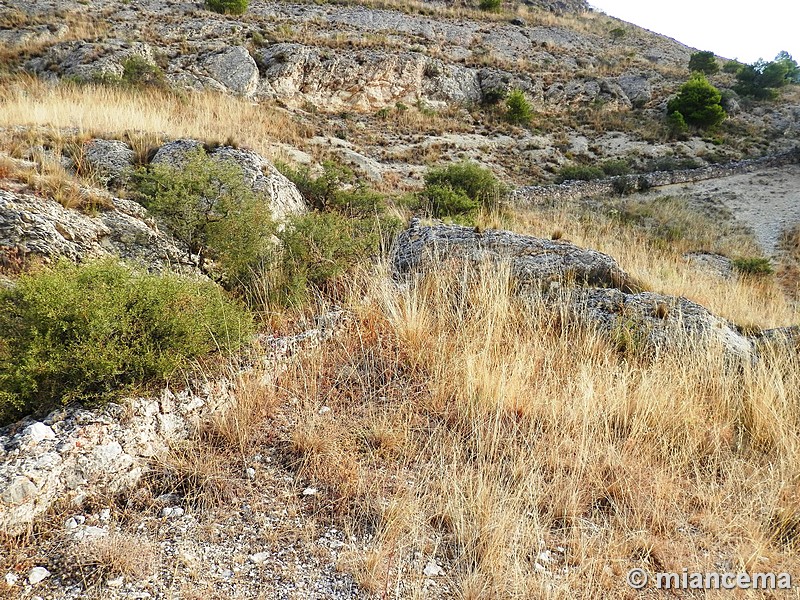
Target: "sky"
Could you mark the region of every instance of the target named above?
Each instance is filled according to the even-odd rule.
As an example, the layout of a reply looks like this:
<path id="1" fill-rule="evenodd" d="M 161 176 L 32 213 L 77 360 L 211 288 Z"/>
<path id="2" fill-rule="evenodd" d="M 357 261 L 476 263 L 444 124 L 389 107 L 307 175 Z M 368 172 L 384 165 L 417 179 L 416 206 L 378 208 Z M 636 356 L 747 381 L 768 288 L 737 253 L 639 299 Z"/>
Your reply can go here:
<path id="1" fill-rule="evenodd" d="M 787 51 L 800 63 L 800 0 L 768 0 L 748 1 L 726 0 L 588 0 L 591 5 L 605 13 L 675 39 L 689 46 L 702 50 L 709 50 L 720 56 L 750 63 L 762 58 L 772 60 L 782 49 Z"/>

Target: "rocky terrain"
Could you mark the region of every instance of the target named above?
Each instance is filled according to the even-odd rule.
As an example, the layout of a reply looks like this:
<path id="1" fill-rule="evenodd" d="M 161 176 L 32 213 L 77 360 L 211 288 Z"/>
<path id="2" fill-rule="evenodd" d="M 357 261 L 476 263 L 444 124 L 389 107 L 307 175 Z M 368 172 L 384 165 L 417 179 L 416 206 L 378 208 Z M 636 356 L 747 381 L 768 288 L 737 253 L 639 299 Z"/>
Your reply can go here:
<path id="1" fill-rule="evenodd" d="M 130 184 L 137 170 L 163 165 L 179 173 L 197 148 L 217 164 L 232 164 L 274 220 L 276 235 L 315 209 L 310 178 L 332 158 L 355 171 L 345 191 L 384 194 L 401 225 L 378 266 L 363 264 L 346 275 L 339 293 L 260 315 L 260 332 L 223 366 L 178 375 L 157 393 L 133 395 L 91 410 L 75 403 L 0 428 L 0 598 L 523 598 L 627 597 L 620 565 L 665 570 L 673 552 L 714 569 L 793 568 L 800 520 L 795 482 L 799 256 L 797 250 L 800 96 L 791 85 L 772 103 L 736 98 L 730 73 L 710 78 L 728 97 L 729 118 L 713 133 L 672 138 L 663 123 L 667 103 L 687 77 L 691 47 L 590 10 L 584 0 L 534 0 L 493 13 L 453 2 L 285 3 L 253 0 L 243 16 L 220 16 L 196 2 L 0 0 L 0 289 L 14 290 L 19 276 L 66 260 L 81 264 L 112 256 L 160 274 L 173 272 L 207 281 L 215 276 L 163 218 L 136 202 Z M 416 215 L 413 201 L 431 167 L 461 160 L 486 166 L 509 188 L 496 210 L 467 225 Z M 204 138 L 185 124 L 100 125 L 41 110 L 48 95 L 77 93 L 102 103 L 117 94 L 116 115 L 127 124 L 126 109 L 191 107 L 192 98 L 206 98 L 222 139 Z M 595 165 L 607 160 L 623 161 L 630 173 L 587 182 L 554 182 L 564 165 Z M 530 126 L 507 123 L 497 99 L 521 89 L 534 110 Z M 235 121 L 233 109 L 259 112 L 270 126 Z M 754 491 L 744 482 L 771 476 Z"/>

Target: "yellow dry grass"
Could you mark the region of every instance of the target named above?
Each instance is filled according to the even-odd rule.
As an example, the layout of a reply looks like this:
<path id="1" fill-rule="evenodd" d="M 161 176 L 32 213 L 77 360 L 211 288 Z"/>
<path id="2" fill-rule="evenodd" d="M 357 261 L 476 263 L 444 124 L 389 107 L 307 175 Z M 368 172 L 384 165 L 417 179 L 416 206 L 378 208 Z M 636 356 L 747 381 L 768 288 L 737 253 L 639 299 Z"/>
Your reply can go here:
<path id="1" fill-rule="evenodd" d="M 4 81 L 0 89 L 0 127 L 37 126 L 55 130 L 74 129 L 80 134 L 111 137 L 134 133 L 138 135 L 160 135 L 172 138 L 188 137 L 208 141 L 239 143 L 270 157 L 280 154 L 275 143 L 284 142 L 300 148 L 308 133 L 286 113 L 263 104 L 258 105 L 222 94 L 210 92 L 176 95 L 153 89 L 135 89 L 96 85 L 50 85 L 34 78 L 18 77 Z"/>
<path id="2" fill-rule="evenodd" d="M 782 354 L 732 370 L 720 352 L 664 356 L 654 363 L 621 358 L 607 340 L 590 330 L 561 323 L 538 302 L 526 303 L 509 293 L 508 272 L 486 271 L 466 285 L 457 272 L 428 276 L 400 291 L 376 274 L 365 276 L 349 303 L 356 317 L 349 331 L 319 349 L 297 357 L 273 391 L 281 401 L 282 420 L 291 424 L 278 439 L 301 485 L 320 487 L 321 502 L 345 531 L 374 533 L 367 551 L 351 551 L 340 560 L 376 598 L 626 598 L 630 593 L 623 576 L 631 567 L 651 571 L 797 571 L 800 564 L 794 551 L 800 539 L 800 371 L 796 355 Z M 419 570 L 432 558 L 447 571 L 432 596 Z"/>

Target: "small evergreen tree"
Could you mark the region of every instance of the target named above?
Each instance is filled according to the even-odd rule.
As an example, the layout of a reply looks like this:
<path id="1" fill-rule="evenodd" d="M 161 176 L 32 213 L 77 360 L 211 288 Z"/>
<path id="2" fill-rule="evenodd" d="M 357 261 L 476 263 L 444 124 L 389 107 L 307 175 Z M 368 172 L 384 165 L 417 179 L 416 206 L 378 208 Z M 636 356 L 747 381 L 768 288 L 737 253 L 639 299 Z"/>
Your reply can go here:
<path id="1" fill-rule="evenodd" d="M 689 62 L 689 69 L 693 72 L 701 72 L 707 75 L 713 75 L 719 71 L 719 66 L 713 52 L 709 51 L 699 51 L 691 55 Z"/>
<path id="2" fill-rule="evenodd" d="M 677 96 L 669 101 L 667 109 L 668 119 L 676 112 L 681 114 L 686 124 L 701 128 L 710 128 L 722 122 L 727 115 L 721 105 L 721 93 L 712 85 L 708 81 L 702 73 L 695 73 L 681 88 Z"/>
<path id="3" fill-rule="evenodd" d="M 505 117 L 507 121 L 513 124 L 526 125 L 530 123 L 533 115 L 532 109 L 522 90 L 515 89 L 510 91 L 506 99 L 506 113 Z"/>

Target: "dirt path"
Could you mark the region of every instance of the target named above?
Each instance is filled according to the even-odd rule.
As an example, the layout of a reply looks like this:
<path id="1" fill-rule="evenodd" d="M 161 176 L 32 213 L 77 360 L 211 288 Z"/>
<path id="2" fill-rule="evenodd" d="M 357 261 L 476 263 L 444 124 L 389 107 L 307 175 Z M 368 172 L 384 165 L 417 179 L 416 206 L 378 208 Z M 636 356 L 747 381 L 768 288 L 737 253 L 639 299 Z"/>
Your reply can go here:
<path id="1" fill-rule="evenodd" d="M 732 212 L 735 219 L 752 229 L 756 239 L 768 257 L 776 254 L 778 241 L 782 231 L 800 222 L 800 164 L 769 168 L 755 172 L 687 184 L 677 184 L 659 188 L 656 193 L 666 196 L 686 196 L 702 202 L 720 203 Z"/>

